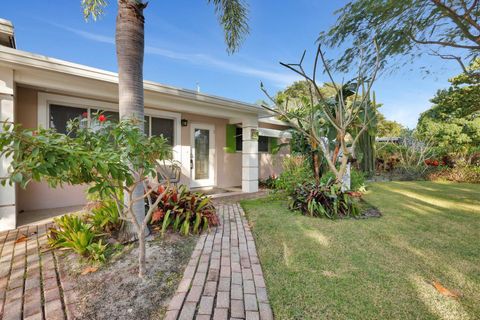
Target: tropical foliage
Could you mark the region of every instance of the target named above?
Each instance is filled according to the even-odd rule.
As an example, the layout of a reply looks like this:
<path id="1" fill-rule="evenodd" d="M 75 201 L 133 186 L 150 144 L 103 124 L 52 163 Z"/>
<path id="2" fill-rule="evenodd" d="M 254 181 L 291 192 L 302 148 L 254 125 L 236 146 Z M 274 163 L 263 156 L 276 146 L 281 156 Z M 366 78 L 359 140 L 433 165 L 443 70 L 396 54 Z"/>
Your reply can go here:
<path id="1" fill-rule="evenodd" d="M 107 245 L 102 243 L 101 234 L 95 231 L 94 225 L 88 223 L 78 215 L 70 214 L 55 219 L 55 226 L 49 229 L 48 234 L 48 241 L 51 246 L 57 248 L 67 248 L 88 259 L 99 262 L 104 262 Z"/>
<path id="2" fill-rule="evenodd" d="M 215 226 L 219 224 L 219 220 L 214 207 L 210 198 L 203 194 L 189 191 L 188 186 L 182 185 L 178 187 L 174 186 L 159 186 L 156 191 L 151 192 L 151 201 L 156 201 L 158 197 L 161 197 L 158 207 L 154 212 L 151 219 L 151 224 L 157 225 L 161 226 L 162 235 L 166 232 L 167 228 L 171 227 L 174 231 L 179 232 L 184 235 L 191 233 L 197 234 L 202 230 L 208 230 L 211 226 Z"/>
<path id="3" fill-rule="evenodd" d="M 382 113 L 378 112 L 376 117 L 377 119 L 377 137 L 397 137 L 401 136 L 403 132 L 406 128 L 401 124 L 396 121 L 389 120 L 385 118 L 385 117 Z"/>
<path id="4" fill-rule="evenodd" d="M 410 0 L 406 1 L 390 0 L 357 0 L 349 2 L 342 8 L 337 11 L 338 18 L 335 24 L 326 32 L 320 34 L 319 40 L 334 48 L 344 44 L 349 47 L 337 62 L 337 67 L 343 70 L 350 69 L 354 60 L 360 55 L 364 54 L 367 66 L 375 65 L 376 53 L 372 48 L 365 48 L 361 45 L 375 39 L 382 50 L 382 55 L 386 62 L 389 57 L 396 57 L 396 66 L 401 61 L 398 56 L 407 57 L 402 62 L 408 62 L 415 59 L 420 55 L 427 53 L 436 55 L 444 59 L 448 59 L 459 62 L 462 67 L 473 58 L 477 56 L 480 48 L 479 26 L 480 8 L 478 0 Z M 387 64 L 383 63 L 382 68 Z"/>
<path id="5" fill-rule="evenodd" d="M 331 179 L 324 184 L 320 184 L 309 182 L 298 185 L 289 196 L 289 208 L 292 210 L 298 210 L 303 214 L 314 217 L 324 217 L 332 219 L 339 218 L 354 217 L 358 215 L 360 211 L 350 194 L 342 191 L 340 185 L 336 184 L 334 180 Z"/>
<path id="6" fill-rule="evenodd" d="M 421 114 L 417 128 L 421 136 L 431 139 L 433 144 L 438 154 L 449 155 L 458 160 L 462 159 L 470 162 L 469 156 L 474 155 L 480 145 L 480 79 L 476 79 L 469 77 L 464 72 L 458 76 L 450 79 L 451 85 L 448 89 L 439 90 L 436 95 L 431 101 L 434 105 L 428 110 Z M 480 59 L 477 59 L 468 69 L 477 74 L 480 70 Z"/>
<path id="7" fill-rule="evenodd" d="M 37 130 L 25 129 L 18 125 L 4 123 L 0 138 L 1 156 L 12 157 L 9 181 L 19 183 L 23 188 L 31 181 L 47 181 L 52 188 L 64 184 L 90 184 L 89 193 L 96 193 L 105 200 L 109 199 L 115 203 L 120 218 L 132 223 L 138 236 L 140 247 L 140 258 L 139 274 L 143 277 L 145 265 L 144 260 L 145 249 L 144 245 L 145 231 L 152 214 L 160 201 L 151 203 L 143 221 L 138 221 L 133 208 L 139 201 L 144 209 L 144 199 L 150 195 L 145 189 L 147 177 L 156 175 L 157 160 L 168 159 L 171 155 L 171 148 L 162 136 L 147 137 L 139 127 L 135 119 L 125 120 L 115 123 L 108 121 L 104 115 L 99 114 L 90 122 L 87 118 L 75 119 L 68 124 L 69 133 L 65 135 L 58 133 L 54 130 L 41 128 Z M 143 193 L 135 197 L 134 192 L 140 185 Z M 125 197 L 118 196 L 118 190 L 123 190 Z M 1 183 L 6 184 L 6 178 Z"/>
<path id="8" fill-rule="evenodd" d="M 284 190 L 288 194 L 292 193 L 299 183 L 300 184 L 314 180 L 313 172 L 310 165 L 309 158 L 301 155 L 296 155 L 289 157 L 285 158 L 282 165 L 283 171 L 275 181 L 274 185 L 276 190 Z"/>

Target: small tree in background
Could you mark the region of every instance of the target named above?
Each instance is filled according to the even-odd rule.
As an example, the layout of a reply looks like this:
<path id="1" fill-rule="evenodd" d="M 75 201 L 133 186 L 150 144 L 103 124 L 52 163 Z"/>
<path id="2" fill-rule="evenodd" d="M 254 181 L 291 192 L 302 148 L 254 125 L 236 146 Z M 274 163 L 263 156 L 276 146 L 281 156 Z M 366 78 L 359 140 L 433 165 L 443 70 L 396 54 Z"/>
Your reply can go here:
<path id="1" fill-rule="evenodd" d="M 16 182 L 24 189 L 30 181 L 46 181 L 50 187 L 54 188 L 63 184 L 89 184 L 88 193 L 98 193 L 101 197 L 112 199 L 116 204 L 121 218 L 133 225 L 139 241 L 139 276 L 144 277 L 146 272 L 145 261 L 145 231 L 153 213 L 164 195 L 159 195 L 153 203 L 149 197 L 154 190 L 147 187 L 147 176 L 156 176 L 157 160 L 171 159 L 171 148 L 164 137 L 147 137 L 139 127 L 135 119 L 120 121 L 117 125 L 106 120 L 105 116 L 101 115 L 89 125 L 87 119 L 71 121 L 68 125 L 69 135 L 60 134 L 52 129 L 24 129 L 20 126 L 5 122 L 0 137 L 0 156 L 13 157 L 9 170 L 9 177 L 1 181 L 4 186 L 7 181 L 11 184 Z M 140 204 L 144 213 L 144 218 L 139 221 L 133 209 Z M 118 190 L 123 190 L 125 199 L 120 199 Z M 143 191 L 139 197 L 135 192 L 139 187 Z M 145 202 L 148 198 L 148 208 L 145 214 Z"/>
<path id="2" fill-rule="evenodd" d="M 399 137 L 406 128 L 401 124 L 396 121 L 394 121 L 386 119 L 384 115 L 379 112 L 377 114 L 377 137 Z"/>
<path id="3" fill-rule="evenodd" d="M 430 139 L 438 154 L 443 155 L 447 155 L 453 159 L 470 161 L 469 157 L 479 151 L 480 141 L 480 78 L 473 78 L 468 75 L 480 72 L 480 59 L 478 59 L 469 66 L 469 72 L 461 74 L 451 79 L 450 78 L 451 86 L 447 89 L 439 90 L 435 96 L 431 101 L 434 105 L 428 110 L 421 114 L 417 127 L 418 134 L 425 139 Z"/>
<path id="4" fill-rule="evenodd" d="M 370 123 L 375 117 L 375 112 L 370 95 L 380 63 L 379 54 L 374 68 L 369 78 L 365 74 L 366 69 L 361 58 L 358 68 L 358 74 L 354 79 L 346 83 L 338 84 L 333 77 L 320 44 L 317 49 L 312 75 L 307 74 L 303 67 L 304 53 L 299 63 L 293 64 L 280 63 L 285 67 L 302 76 L 308 85 L 309 96 L 301 98 L 301 109 L 297 105 L 291 107 L 287 98 L 282 105 L 266 91 L 262 83 L 262 89 L 274 106 L 263 105 L 263 107 L 276 114 L 282 119 L 288 122 L 297 130 L 305 135 L 311 141 L 312 149 L 319 148 L 327 163 L 329 169 L 335 176 L 337 183 L 343 183 L 349 162 L 355 158 L 355 148 L 361 136 L 368 128 Z M 324 90 L 317 83 L 317 71 L 319 60 L 323 63 L 324 70 L 330 81 L 326 86 L 336 94 L 332 96 L 326 96 Z M 349 189 L 349 185 L 344 185 L 344 188 Z"/>

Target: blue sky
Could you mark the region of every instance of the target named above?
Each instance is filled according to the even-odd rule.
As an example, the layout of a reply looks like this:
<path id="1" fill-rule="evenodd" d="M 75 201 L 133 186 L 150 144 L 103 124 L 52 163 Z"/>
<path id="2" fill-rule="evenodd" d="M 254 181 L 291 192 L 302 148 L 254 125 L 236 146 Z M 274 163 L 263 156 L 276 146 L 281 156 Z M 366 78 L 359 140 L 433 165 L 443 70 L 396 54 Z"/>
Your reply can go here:
<path id="1" fill-rule="evenodd" d="M 335 22 L 334 11 L 348 1 L 314 0 L 246 0 L 250 9 L 250 33 L 240 51 L 232 56 L 226 53 L 222 31 L 217 22 L 212 6 L 207 5 L 207 0 L 183 0 L 163 1 L 151 0 L 145 12 L 146 20 L 146 50 L 144 70 L 145 79 L 183 88 L 195 89 L 198 82 L 202 92 L 222 96 L 247 102 L 253 102 L 265 98 L 260 89 L 260 81 L 264 83 L 271 93 L 277 92 L 298 78 L 291 72 L 280 66 L 278 62 L 297 62 L 303 51 L 307 50 L 306 60 L 312 60 L 316 45 L 315 41 L 320 31 L 325 30 Z M 113 43 L 115 26 L 116 0 L 111 0 L 105 16 L 95 22 L 87 22 L 83 19 L 79 0 L 56 0 L 42 1 L 29 0 L 23 1 L 8 1 L 2 4 L 1 17 L 12 21 L 15 25 L 17 44 L 19 49 L 104 69 L 116 72 L 115 48 Z M 448 86 L 447 79 L 461 71 L 454 63 L 440 60 L 434 57 L 425 57 L 392 74 L 381 76 L 374 86 L 378 102 L 385 104 L 381 110 L 388 119 L 395 120 L 413 128 L 420 113 L 430 107 L 429 100 L 438 89 Z M 331 58 L 338 57 L 342 52 L 338 49 L 327 49 L 327 55 Z M 434 74 L 427 76 L 419 71 L 422 66 L 429 66 Z M 342 75 L 337 76 L 338 81 L 342 81 Z"/>

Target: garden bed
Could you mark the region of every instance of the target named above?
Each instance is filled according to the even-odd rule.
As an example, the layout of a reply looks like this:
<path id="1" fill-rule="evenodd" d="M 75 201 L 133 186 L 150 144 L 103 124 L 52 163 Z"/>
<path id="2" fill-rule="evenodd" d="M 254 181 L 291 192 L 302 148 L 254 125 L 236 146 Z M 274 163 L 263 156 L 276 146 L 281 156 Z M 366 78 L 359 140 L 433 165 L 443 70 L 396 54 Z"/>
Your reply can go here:
<path id="1" fill-rule="evenodd" d="M 76 313 L 76 319 L 162 319 L 169 300 L 174 293 L 181 278 L 194 246 L 196 237 L 183 237 L 173 233 L 168 233 L 163 239 L 159 238 L 147 243 L 146 253 L 147 257 L 147 274 L 143 280 L 138 277 L 138 246 L 132 245 L 125 247 L 122 252 L 94 272 L 83 274 L 88 270 L 89 266 L 80 261 L 77 255 L 70 253 L 64 253 L 61 259 L 72 282 L 76 283 L 75 294 L 77 298 Z"/>

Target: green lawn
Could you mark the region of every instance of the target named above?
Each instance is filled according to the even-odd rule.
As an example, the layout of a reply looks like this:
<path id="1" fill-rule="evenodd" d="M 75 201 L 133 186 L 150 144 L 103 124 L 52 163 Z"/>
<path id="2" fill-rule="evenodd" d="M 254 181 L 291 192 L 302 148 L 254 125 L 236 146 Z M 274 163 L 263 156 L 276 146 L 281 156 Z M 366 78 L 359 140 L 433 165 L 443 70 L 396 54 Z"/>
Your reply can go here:
<path id="1" fill-rule="evenodd" d="M 276 319 L 480 319 L 480 185 L 421 182 L 391 182 L 371 184 L 365 199 L 382 210 L 384 217 L 361 220 L 330 221 L 323 219 L 305 217 L 286 209 L 285 201 L 264 199 L 242 202 L 252 226 L 265 276 L 270 300 Z M 447 288 L 459 292 L 463 295 L 457 299 L 441 295 L 432 285 L 434 278 Z"/>

